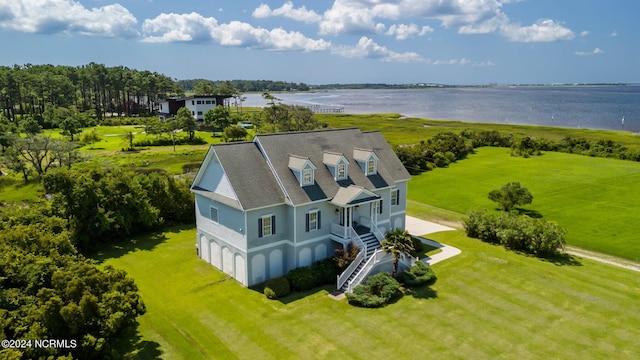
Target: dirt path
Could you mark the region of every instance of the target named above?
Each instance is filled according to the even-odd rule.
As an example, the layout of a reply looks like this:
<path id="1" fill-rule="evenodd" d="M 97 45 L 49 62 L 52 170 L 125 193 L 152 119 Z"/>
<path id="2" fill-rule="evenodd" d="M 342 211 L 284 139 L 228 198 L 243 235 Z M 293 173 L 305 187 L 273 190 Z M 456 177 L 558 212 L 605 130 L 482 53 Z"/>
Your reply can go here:
<path id="1" fill-rule="evenodd" d="M 640 272 L 640 263 L 625 259 L 609 255 L 578 248 L 571 246 L 566 246 L 566 252 L 570 254 L 575 256 L 592 260 L 608 264 L 627 269 L 638 272 Z"/>
<path id="2" fill-rule="evenodd" d="M 640 272 L 640 263 L 614 256 L 596 252 L 572 246 L 566 245 L 566 252 L 574 256 L 591 260 L 639 272 Z M 432 221 L 442 225 L 452 227 L 458 229 L 462 229 L 463 227 L 462 223 L 456 222 L 452 222 Z"/>

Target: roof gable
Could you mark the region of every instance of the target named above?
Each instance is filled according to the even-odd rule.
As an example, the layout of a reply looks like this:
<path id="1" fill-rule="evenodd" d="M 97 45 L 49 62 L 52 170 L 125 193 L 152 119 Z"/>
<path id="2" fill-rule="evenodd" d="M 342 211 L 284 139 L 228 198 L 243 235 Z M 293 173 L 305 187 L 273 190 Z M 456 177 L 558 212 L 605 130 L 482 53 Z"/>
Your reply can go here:
<path id="1" fill-rule="evenodd" d="M 263 156 L 255 144 L 251 142 L 212 145 L 195 179 L 192 188 L 193 192 L 230 205 L 246 210 L 283 203 L 284 195 Z M 228 184 L 227 192 L 221 192 L 222 186 Z M 229 196 L 231 191 L 236 197 Z"/>

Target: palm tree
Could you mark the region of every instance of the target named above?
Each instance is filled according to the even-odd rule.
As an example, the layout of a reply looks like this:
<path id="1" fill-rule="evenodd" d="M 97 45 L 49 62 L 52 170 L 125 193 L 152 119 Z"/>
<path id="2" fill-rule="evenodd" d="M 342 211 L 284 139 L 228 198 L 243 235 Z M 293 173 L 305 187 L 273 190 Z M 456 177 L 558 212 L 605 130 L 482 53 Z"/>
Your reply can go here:
<path id="1" fill-rule="evenodd" d="M 411 236 L 407 231 L 400 228 L 395 229 L 385 233 L 385 238 L 382 242 L 382 250 L 387 253 L 390 253 L 393 257 L 393 267 L 392 276 L 396 279 L 399 261 L 401 253 L 408 253 L 414 249 L 413 244 L 413 240 Z"/>

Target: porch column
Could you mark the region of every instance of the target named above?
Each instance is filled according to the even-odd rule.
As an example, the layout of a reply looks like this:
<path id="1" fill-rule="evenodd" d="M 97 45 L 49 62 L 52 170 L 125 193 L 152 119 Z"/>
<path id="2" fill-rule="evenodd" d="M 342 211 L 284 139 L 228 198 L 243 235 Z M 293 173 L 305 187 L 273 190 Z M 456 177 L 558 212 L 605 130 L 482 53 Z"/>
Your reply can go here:
<path id="1" fill-rule="evenodd" d="M 346 239 L 347 237 L 347 224 L 348 212 L 348 208 L 346 207 L 344 207 L 342 213 L 343 217 L 342 221 L 343 225 L 343 238 Z"/>

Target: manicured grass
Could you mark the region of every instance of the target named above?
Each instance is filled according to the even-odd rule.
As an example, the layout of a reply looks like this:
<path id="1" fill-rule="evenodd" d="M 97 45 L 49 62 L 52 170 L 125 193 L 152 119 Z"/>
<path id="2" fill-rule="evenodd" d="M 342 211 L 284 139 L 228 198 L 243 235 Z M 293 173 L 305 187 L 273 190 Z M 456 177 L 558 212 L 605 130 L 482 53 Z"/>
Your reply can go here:
<path id="1" fill-rule="evenodd" d="M 245 288 L 197 258 L 195 251 L 195 229 L 173 231 L 150 239 L 141 239 L 123 248 L 111 250 L 98 256 L 108 264 L 125 269 L 136 281 L 149 311 L 140 320 L 140 334 L 148 349 L 160 351 L 159 357 L 167 359 L 252 358 L 266 359 L 371 358 L 462 358 L 467 359 L 520 358 L 587 359 L 633 358 L 640 350 L 640 314 L 632 304 L 640 303 L 640 278 L 633 272 L 585 260 L 565 259 L 564 265 L 526 257 L 464 237 L 461 231 L 435 234 L 431 238 L 459 247 L 463 254 L 433 266 L 439 280 L 430 288 L 419 290 L 382 309 L 363 309 L 350 306 L 346 300 L 336 301 L 327 296 L 329 288 L 293 295 L 280 301 L 266 299 L 261 293 Z"/>
<path id="2" fill-rule="evenodd" d="M 28 201 L 36 199 L 44 195 L 44 190 L 42 184 L 36 181 L 32 181 L 25 183 L 21 177 L 16 175 L 12 176 L 0 177 L 0 203 L 7 202 L 7 203 L 14 202 Z"/>
<path id="3" fill-rule="evenodd" d="M 437 169 L 413 177 L 409 184 L 409 198 L 418 203 L 427 203 L 437 208 L 442 208 L 465 214 L 472 210 L 482 208 L 495 209 L 497 205 L 486 198 L 489 192 L 509 182 L 518 181 L 534 195 L 533 203 L 523 208 L 533 215 L 555 221 L 568 230 L 567 243 L 579 247 L 640 261 L 640 244 L 638 240 L 637 209 L 640 202 L 640 163 L 551 152 L 529 158 L 511 157 L 507 148 L 481 148 L 467 159 L 451 164 L 449 168 Z M 414 210 L 410 202 L 409 211 Z"/>
<path id="4" fill-rule="evenodd" d="M 432 137 L 438 133 L 447 131 L 458 133 L 466 129 L 478 131 L 497 131 L 504 134 L 512 134 L 516 137 L 530 136 L 537 138 L 544 138 L 556 141 L 560 140 L 567 136 L 575 138 L 585 138 L 591 140 L 612 140 L 620 144 L 633 148 L 640 149 L 640 135 L 630 132 L 565 128 L 553 127 L 463 122 L 457 121 L 447 121 L 413 118 L 404 118 L 397 114 L 316 114 L 319 120 L 327 123 L 332 127 L 338 128 L 347 127 L 358 127 L 364 130 L 380 130 L 390 144 L 413 144 Z"/>

